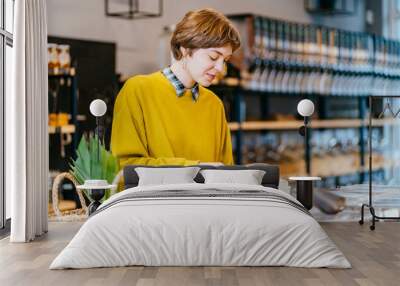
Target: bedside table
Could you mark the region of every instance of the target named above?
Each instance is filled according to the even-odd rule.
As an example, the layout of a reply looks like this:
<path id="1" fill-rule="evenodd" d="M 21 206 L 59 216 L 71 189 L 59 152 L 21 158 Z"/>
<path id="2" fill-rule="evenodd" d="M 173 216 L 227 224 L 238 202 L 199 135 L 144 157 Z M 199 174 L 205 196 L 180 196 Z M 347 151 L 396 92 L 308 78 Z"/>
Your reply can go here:
<path id="1" fill-rule="evenodd" d="M 321 180 L 321 178 L 319 177 L 289 177 L 290 182 L 291 181 L 296 181 L 296 197 L 299 202 L 303 204 L 303 206 L 307 208 L 309 211 L 313 206 L 313 182 Z"/>
<path id="2" fill-rule="evenodd" d="M 87 189 L 92 201 L 88 207 L 88 210 L 89 216 L 94 213 L 101 204 L 101 200 L 105 194 L 105 190 L 115 188 L 118 186 L 114 185 L 110 185 L 106 180 L 102 180 L 97 179 L 93 180 L 85 180 L 83 185 L 76 186 L 77 189 Z"/>

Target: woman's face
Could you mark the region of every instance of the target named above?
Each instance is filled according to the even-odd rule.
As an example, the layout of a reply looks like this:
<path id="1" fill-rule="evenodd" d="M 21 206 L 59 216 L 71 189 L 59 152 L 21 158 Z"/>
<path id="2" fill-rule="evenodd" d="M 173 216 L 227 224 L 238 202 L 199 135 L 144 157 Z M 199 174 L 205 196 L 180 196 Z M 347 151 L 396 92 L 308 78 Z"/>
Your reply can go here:
<path id="1" fill-rule="evenodd" d="M 186 69 L 190 76 L 193 80 L 201 85 L 206 87 L 210 85 L 215 78 L 219 73 L 223 73 L 226 62 L 228 61 L 232 54 L 232 49 L 230 45 L 216 48 L 202 48 L 193 50 L 192 54 L 186 56 Z"/>

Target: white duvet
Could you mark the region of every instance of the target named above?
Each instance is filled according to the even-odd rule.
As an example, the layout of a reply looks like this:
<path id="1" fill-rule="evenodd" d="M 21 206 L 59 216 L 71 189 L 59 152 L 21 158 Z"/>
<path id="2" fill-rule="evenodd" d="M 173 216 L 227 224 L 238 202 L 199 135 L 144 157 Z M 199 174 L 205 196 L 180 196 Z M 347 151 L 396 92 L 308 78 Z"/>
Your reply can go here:
<path id="1" fill-rule="evenodd" d="M 224 184 L 181 184 L 173 185 L 137 187 L 126 190 L 112 197 L 100 206 L 104 210 L 89 218 L 72 240 L 50 265 L 50 269 L 106 267 L 135 265 L 156 266 L 280 266 L 350 268 L 350 264 L 316 221 L 309 215 L 290 205 L 254 198 L 199 198 L 195 197 L 175 198 L 156 198 L 113 203 L 121 197 L 133 192 L 173 190 L 200 190 L 214 188 L 218 190 L 259 190 L 276 193 L 297 202 L 294 198 L 279 190 L 260 186 Z"/>

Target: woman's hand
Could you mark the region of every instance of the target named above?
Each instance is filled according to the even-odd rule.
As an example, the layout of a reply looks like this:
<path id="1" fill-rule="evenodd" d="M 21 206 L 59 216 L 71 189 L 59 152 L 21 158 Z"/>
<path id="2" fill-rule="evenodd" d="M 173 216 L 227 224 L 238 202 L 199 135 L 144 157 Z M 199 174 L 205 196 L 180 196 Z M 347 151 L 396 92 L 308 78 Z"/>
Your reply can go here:
<path id="1" fill-rule="evenodd" d="M 199 165 L 201 166 L 203 165 L 214 166 L 218 167 L 216 166 L 223 166 L 224 164 L 220 162 L 200 162 Z"/>

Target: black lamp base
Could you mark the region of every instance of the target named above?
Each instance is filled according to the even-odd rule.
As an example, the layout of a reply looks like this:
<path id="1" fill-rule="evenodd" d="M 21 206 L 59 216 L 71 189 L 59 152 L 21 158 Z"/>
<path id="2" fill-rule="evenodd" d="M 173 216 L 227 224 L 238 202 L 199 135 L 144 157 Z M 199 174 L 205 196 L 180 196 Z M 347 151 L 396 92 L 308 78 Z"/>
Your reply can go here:
<path id="1" fill-rule="evenodd" d="M 93 214 L 101 204 L 101 203 L 97 201 L 93 201 L 88 207 L 89 216 Z"/>
<path id="2" fill-rule="evenodd" d="M 88 205 L 89 216 L 93 214 L 101 204 L 100 200 L 102 199 L 105 194 L 106 189 L 91 189 L 93 190 L 89 190 L 89 192 L 90 196 L 93 200 L 89 206 Z"/>

